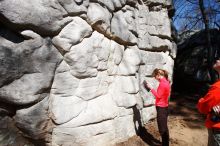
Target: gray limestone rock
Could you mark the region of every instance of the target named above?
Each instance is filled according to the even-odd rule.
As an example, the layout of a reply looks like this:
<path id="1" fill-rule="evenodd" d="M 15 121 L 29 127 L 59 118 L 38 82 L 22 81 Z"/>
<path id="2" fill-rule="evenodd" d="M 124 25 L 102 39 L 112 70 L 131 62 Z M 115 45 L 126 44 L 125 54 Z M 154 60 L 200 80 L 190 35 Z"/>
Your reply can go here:
<path id="1" fill-rule="evenodd" d="M 125 5 L 128 0 L 108 0 L 110 1 L 104 0 L 90 0 L 93 2 L 97 2 L 103 5 L 109 9 L 110 11 L 114 11 L 120 9 L 124 6 L 125 6 Z"/>
<path id="2" fill-rule="evenodd" d="M 56 47 L 60 49 L 61 52 L 68 52 L 72 46 L 77 44 L 81 42 L 84 38 L 90 36 L 92 33 L 92 29 L 91 27 L 86 21 L 79 17 L 73 17 L 71 22 L 62 29 L 58 36 L 54 37 L 53 39 L 53 43 Z"/>
<path id="3" fill-rule="evenodd" d="M 20 131 L 15 125 L 14 121 L 11 117 L 7 116 L 4 116 L 0 115 L 0 145 L 3 146 L 9 146 L 7 145 L 13 146 L 26 145 L 30 146 L 34 146 L 31 141 L 24 137 L 23 136 Z"/>
<path id="4" fill-rule="evenodd" d="M 89 4 L 89 0 L 58 0 L 58 1 L 60 4 L 67 12 L 70 16 L 77 16 L 81 14 L 85 14 L 87 12 L 87 8 Z"/>
<path id="5" fill-rule="evenodd" d="M 0 92 L 0 99 L 6 102 L 17 105 L 21 105 L 33 103 L 38 101 L 42 99 L 48 95 L 52 84 L 56 67 L 61 60 L 61 56 L 58 52 L 52 45 L 49 39 L 36 38 L 34 39 L 26 40 L 23 42 L 18 44 L 14 44 L 3 39 L 0 49 L 1 71 L 0 69 L 1 78 L 0 87 L 1 85 Z"/>
<path id="6" fill-rule="evenodd" d="M 88 18 L 88 22 L 98 31 L 103 33 L 104 34 L 109 33 L 110 35 L 110 25 L 112 17 L 112 13 L 109 12 L 108 9 L 105 8 L 100 5 L 101 4 L 95 3 L 90 3 L 87 14 Z"/>
<path id="7" fill-rule="evenodd" d="M 15 1 L 11 0 L 4 0 L 0 1 L 0 7 L 1 13 L 8 22 L 9 20 L 11 28 L 16 29 L 31 29 L 43 35 L 49 35 L 57 33 L 69 20 L 68 19 L 64 19 L 63 16 L 67 14 L 66 12 L 60 4 L 55 0 L 32 0 L 31 2 L 27 0 L 19 0 Z M 1 19 L 3 24 L 4 23 L 5 23 L 4 19 Z"/>
<path id="8" fill-rule="evenodd" d="M 146 5 L 155 6 L 160 5 L 167 6 L 167 7 L 172 5 L 172 0 L 143 0 L 143 1 Z"/>
<path id="9" fill-rule="evenodd" d="M 173 66 L 176 53 L 176 47 L 171 37 L 170 15 L 168 10 L 172 5 L 170 0 L 155 1 L 151 0 L 103 0 L 35 0 L 31 1 L 23 0 L 0 0 L 0 107 L 0 145 L 17 145 L 21 144 L 49 146 L 108 146 L 124 141 L 137 134 L 138 128 L 157 115 L 154 106 L 143 108 L 143 104 L 154 104 L 155 100 L 152 94 L 144 89 L 142 82 L 147 79 L 155 89 L 159 83 L 150 76 L 155 68 L 167 69 L 172 83 Z"/>
<path id="10" fill-rule="evenodd" d="M 136 25 L 137 27 L 137 21 L 135 21 L 135 12 L 136 10 L 132 7 L 126 5 L 123 9 L 114 13 L 111 23 L 111 32 L 114 38 L 118 41 L 126 44 L 136 44 L 137 42 L 137 38 L 138 36 L 136 32 L 137 32 Z"/>
<path id="11" fill-rule="evenodd" d="M 32 107 L 21 108 L 23 109 L 18 109 L 14 118 L 16 126 L 23 132 L 24 136 L 25 136 L 32 139 L 38 143 L 46 144 L 51 142 L 51 136 L 53 125 L 51 120 L 49 116 L 50 116 L 49 111 L 49 98 L 47 97 L 43 99 L 43 100 L 36 104 L 31 106 Z"/>

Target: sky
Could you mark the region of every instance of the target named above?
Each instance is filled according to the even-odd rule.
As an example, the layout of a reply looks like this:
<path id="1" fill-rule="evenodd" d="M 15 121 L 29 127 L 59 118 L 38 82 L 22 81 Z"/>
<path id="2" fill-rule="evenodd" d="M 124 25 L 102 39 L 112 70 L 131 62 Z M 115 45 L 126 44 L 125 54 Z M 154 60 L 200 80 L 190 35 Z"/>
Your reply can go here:
<path id="1" fill-rule="evenodd" d="M 182 31 L 185 29 L 199 29 L 204 28 L 204 25 L 202 19 L 201 10 L 200 12 L 198 1 L 200 0 L 173 0 L 175 9 L 176 9 L 175 15 L 173 18 L 174 25 L 178 31 Z M 216 0 L 204 0 L 204 4 L 206 11 L 210 13 L 209 17 L 210 23 L 210 28 L 218 28 L 218 25 L 220 25 L 220 1 Z"/>

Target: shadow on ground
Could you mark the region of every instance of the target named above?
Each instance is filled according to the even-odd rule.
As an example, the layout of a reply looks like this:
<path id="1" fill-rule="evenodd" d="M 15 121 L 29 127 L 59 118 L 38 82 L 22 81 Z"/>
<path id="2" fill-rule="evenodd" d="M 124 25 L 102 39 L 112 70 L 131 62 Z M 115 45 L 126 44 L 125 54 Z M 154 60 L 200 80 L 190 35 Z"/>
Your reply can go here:
<path id="1" fill-rule="evenodd" d="M 171 117 L 175 117 L 179 116 L 183 117 L 183 122 L 184 120 L 186 125 L 193 129 L 205 128 L 204 127 L 205 115 L 200 114 L 197 108 L 197 103 L 199 98 L 198 95 L 181 95 L 177 93 L 176 93 L 172 95 L 171 100 L 169 106 L 169 116 Z"/>

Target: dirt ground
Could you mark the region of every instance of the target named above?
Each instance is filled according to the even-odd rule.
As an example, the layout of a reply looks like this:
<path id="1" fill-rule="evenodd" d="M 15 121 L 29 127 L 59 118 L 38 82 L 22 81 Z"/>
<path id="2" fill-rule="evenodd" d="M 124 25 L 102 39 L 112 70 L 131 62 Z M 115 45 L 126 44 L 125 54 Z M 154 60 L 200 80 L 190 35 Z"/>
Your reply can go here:
<path id="1" fill-rule="evenodd" d="M 197 111 L 196 106 L 197 101 L 194 97 L 190 96 L 186 96 L 175 94 L 174 94 L 171 99 L 169 107 L 169 113 L 168 124 L 170 135 L 170 146 L 205 146 L 207 145 L 207 141 L 208 135 L 207 130 L 204 125 L 204 121 L 205 119 L 204 115 L 202 115 Z M 131 138 L 127 141 L 122 143 L 117 144 L 116 146 L 157 146 L 161 145 L 161 141 L 157 126 L 156 120 L 153 120 L 146 124 L 140 136 L 135 136 Z"/>

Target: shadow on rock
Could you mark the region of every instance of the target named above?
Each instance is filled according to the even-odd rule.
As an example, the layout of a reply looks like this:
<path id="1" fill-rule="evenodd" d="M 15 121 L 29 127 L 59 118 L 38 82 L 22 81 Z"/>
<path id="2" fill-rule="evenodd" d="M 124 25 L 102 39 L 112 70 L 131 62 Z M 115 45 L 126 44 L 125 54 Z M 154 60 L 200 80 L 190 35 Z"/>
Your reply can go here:
<path id="1" fill-rule="evenodd" d="M 147 131 L 145 127 L 142 126 L 141 121 L 141 117 L 140 112 L 137 108 L 136 106 L 134 107 L 133 108 L 134 116 L 133 120 L 134 118 L 134 123 L 138 123 L 139 126 L 137 127 L 139 128 L 135 127 L 137 129 L 135 129 L 138 136 L 147 144 L 151 146 L 157 146 L 161 145 L 161 142 L 157 139 L 151 134 Z"/>

